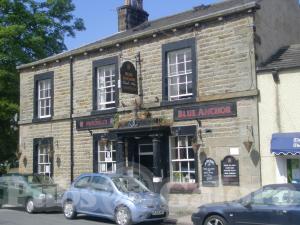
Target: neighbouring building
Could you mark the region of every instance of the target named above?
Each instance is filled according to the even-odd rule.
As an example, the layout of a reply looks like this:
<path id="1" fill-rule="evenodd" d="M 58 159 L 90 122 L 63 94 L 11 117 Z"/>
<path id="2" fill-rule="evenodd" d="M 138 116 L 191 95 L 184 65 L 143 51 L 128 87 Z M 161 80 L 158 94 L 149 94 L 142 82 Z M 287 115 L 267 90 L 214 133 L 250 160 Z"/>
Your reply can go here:
<path id="1" fill-rule="evenodd" d="M 279 183 L 300 183 L 300 102 L 298 101 L 300 97 L 300 90 L 298 86 L 300 82 L 300 45 L 296 44 L 281 49 L 268 60 L 263 66 L 259 68 L 258 77 L 258 88 L 260 92 L 259 111 L 260 144 L 262 163 L 262 184 Z"/>
<path id="2" fill-rule="evenodd" d="M 182 13 L 148 22 L 148 14 L 143 8 L 142 1 L 125 1 L 125 5 L 118 8 L 119 32 L 112 36 L 79 48 L 28 64 L 19 66 L 20 76 L 20 151 L 22 155 L 20 159 L 20 171 L 42 173 L 53 177 L 56 182 L 66 186 L 79 174 L 87 172 L 99 172 L 104 173 L 125 172 L 139 176 L 152 188 L 158 188 L 167 182 L 178 202 L 183 203 L 185 199 L 188 206 L 202 202 L 236 198 L 261 186 L 261 172 L 258 125 L 258 95 L 256 75 L 256 66 L 265 61 L 280 47 L 296 43 L 300 37 L 299 14 L 299 5 L 297 0 L 231 0 L 209 5 L 202 5 Z M 194 195 L 180 195 L 191 191 Z"/>

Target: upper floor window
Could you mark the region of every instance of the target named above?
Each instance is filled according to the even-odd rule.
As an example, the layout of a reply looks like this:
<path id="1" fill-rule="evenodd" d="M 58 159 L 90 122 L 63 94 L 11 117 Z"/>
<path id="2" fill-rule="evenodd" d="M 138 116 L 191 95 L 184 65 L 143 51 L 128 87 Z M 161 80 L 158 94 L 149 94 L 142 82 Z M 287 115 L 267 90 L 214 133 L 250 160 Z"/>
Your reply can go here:
<path id="1" fill-rule="evenodd" d="M 93 111 L 100 111 L 112 109 L 115 109 L 118 103 L 118 91 L 117 87 L 118 77 L 118 57 L 109 58 L 100 60 L 93 62 L 94 73 L 93 78 Z"/>
<path id="2" fill-rule="evenodd" d="M 40 74 L 35 76 L 34 79 L 34 119 L 50 119 L 53 115 L 54 97 L 53 92 L 54 94 L 54 87 L 53 72 L 47 72 L 49 73 Z"/>
<path id="3" fill-rule="evenodd" d="M 47 79 L 45 80 L 40 80 L 38 83 L 38 116 L 39 118 L 43 118 L 50 117 L 51 115 L 51 79 Z"/>
<path id="4" fill-rule="evenodd" d="M 169 101 L 171 101 L 189 98 L 193 97 L 192 71 L 192 67 L 191 48 L 181 49 L 183 50 L 173 51 L 168 53 L 168 85 Z"/>
<path id="5" fill-rule="evenodd" d="M 105 66 L 97 68 L 97 108 L 98 110 L 109 109 L 116 107 L 115 101 L 115 97 L 116 87 L 115 65 L 108 65 L 110 66 Z"/>
<path id="6" fill-rule="evenodd" d="M 196 60 L 195 39 L 188 39 L 182 41 L 166 44 L 162 46 L 163 79 L 162 84 L 163 103 L 170 102 L 175 102 L 181 100 L 195 100 L 197 93 L 197 87 L 196 64 Z"/>

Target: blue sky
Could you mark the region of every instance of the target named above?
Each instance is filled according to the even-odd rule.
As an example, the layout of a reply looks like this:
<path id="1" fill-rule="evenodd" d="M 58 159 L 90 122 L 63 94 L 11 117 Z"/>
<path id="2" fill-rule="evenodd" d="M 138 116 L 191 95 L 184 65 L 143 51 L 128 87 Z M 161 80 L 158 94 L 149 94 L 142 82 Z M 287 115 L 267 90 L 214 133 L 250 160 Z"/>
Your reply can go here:
<path id="1" fill-rule="evenodd" d="M 77 32 L 75 38 L 66 37 L 65 42 L 69 50 L 76 48 L 111 35 L 117 32 L 117 13 L 116 8 L 124 4 L 124 0 L 73 0 L 76 7 L 74 14 L 75 16 L 83 18 L 84 22 L 85 22 L 86 30 L 81 32 Z M 144 9 L 150 14 L 149 18 L 151 20 L 170 15 L 190 9 L 195 6 L 203 4 L 210 4 L 218 1 L 216 0 L 144 0 Z"/>

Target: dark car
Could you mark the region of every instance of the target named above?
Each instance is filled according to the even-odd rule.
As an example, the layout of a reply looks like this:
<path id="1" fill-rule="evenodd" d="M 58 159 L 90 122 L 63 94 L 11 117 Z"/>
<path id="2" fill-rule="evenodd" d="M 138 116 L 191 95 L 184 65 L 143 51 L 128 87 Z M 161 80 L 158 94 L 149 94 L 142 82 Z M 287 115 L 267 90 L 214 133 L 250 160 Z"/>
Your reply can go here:
<path id="1" fill-rule="evenodd" d="M 199 207 L 198 211 L 192 215 L 192 220 L 195 225 L 273 225 L 300 225 L 300 184 L 279 184 L 277 185 L 269 185 L 262 188 L 237 201 L 221 203 L 209 204 Z"/>
<path id="2" fill-rule="evenodd" d="M 0 209 L 3 205 L 18 206 L 23 206 L 28 213 L 32 213 L 36 211 L 45 211 L 61 209 L 61 199 L 63 195 L 63 190 L 59 189 L 58 185 L 54 184 L 53 180 L 47 176 L 34 174 L 24 174 L 26 175 L 18 174 L 8 174 L 0 177 Z"/>

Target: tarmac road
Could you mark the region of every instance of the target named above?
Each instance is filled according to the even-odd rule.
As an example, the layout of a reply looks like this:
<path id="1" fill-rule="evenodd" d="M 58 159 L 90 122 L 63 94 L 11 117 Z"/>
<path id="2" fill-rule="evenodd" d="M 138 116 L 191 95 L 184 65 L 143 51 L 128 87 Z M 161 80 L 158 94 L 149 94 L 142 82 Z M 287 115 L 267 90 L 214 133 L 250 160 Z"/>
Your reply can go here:
<path id="1" fill-rule="evenodd" d="M 115 223 L 111 221 L 104 219 L 82 215 L 78 215 L 78 217 L 74 220 L 66 220 L 62 213 L 58 212 L 45 213 L 27 214 L 23 209 L 19 208 L 2 208 L 0 211 L 0 225 L 114 225 Z M 155 223 L 144 223 L 140 225 L 155 225 Z M 165 223 L 170 225 L 172 223 Z"/>

